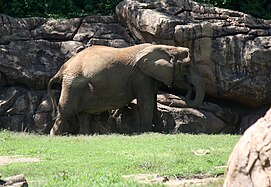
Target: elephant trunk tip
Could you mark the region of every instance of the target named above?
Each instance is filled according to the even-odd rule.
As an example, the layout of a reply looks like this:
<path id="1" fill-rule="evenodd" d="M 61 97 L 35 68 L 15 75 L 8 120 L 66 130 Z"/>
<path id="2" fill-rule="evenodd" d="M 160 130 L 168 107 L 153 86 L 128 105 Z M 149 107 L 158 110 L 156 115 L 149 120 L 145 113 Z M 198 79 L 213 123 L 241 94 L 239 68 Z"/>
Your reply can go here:
<path id="1" fill-rule="evenodd" d="M 200 107 L 203 103 L 204 97 L 205 97 L 205 93 L 203 88 L 198 86 L 190 85 L 190 88 L 189 88 L 185 98 L 185 101 L 188 107 L 196 108 Z M 195 91 L 195 95 L 194 99 L 190 98 L 192 97 L 193 87 Z"/>

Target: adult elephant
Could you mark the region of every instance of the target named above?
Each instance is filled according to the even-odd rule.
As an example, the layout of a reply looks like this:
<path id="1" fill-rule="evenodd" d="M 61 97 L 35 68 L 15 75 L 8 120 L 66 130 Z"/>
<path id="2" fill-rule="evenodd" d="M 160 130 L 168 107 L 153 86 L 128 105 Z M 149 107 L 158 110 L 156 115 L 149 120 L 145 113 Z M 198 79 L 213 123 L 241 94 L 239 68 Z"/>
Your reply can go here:
<path id="1" fill-rule="evenodd" d="M 50 89 L 53 82 L 57 80 L 62 80 L 62 89 L 57 110 L 57 114 L 55 122 L 50 132 L 51 136 L 67 132 L 69 128 L 69 121 L 80 113 L 89 113 L 96 114 L 113 109 L 120 108 L 131 102 L 136 97 L 139 109 L 140 123 L 139 131 L 151 131 L 152 127 L 154 114 L 157 110 L 156 97 L 159 86 L 163 83 L 170 87 L 174 86 L 177 81 L 188 81 L 191 86 L 186 98 L 187 106 L 196 107 L 202 103 L 204 96 L 204 90 L 203 79 L 191 61 L 189 50 L 188 48 L 163 45 L 143 44 L 130 47 L 124 48 L 115 48 L 103 46 L 92 46 L 80 52 L 66 62 L 52 79 L 48 82 L 48 90 L 55 109 L 56 103 L 53 97 Z M 89 125 L 80 125 L 80 132 L 87 134 L 91 131 Z M 196 93 L 194 99 L 189 98 L 193 87 Z"/>

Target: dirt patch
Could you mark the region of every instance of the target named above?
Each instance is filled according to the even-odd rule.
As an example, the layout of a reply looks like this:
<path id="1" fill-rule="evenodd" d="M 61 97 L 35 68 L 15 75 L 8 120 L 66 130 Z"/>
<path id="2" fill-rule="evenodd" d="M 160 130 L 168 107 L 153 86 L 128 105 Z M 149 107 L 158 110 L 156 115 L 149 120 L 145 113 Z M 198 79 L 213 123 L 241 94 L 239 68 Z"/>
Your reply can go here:
<path id="1" fill-rule="evenodd" d="M 40 162 L 41 160 L 37 158 L 25 158 L 15 155 L 17 156 L 0 156 L 0 166 L 2 166 L 14 163 L 30 162 Z"/>
<path id="2" fill-rule="evenodd" d="M 138 174 L 134 175 L 127 175 L 123 176 L 123 178 L 131 180 L 134 180 L 142 184 L 162 184 L 166 186 L 173 187 L 177 186 L 180 187 L 195 186 L 199 186 L 203 187 L 205 186 L 222 187 L 223 185 L 223 176 L 211 177 L 206 177 L 200 178 L 202 177 L 195 176 L 195 178 L 187 179 L 171 178 L 164 176 L 160 176 L 157 174 Z"/>

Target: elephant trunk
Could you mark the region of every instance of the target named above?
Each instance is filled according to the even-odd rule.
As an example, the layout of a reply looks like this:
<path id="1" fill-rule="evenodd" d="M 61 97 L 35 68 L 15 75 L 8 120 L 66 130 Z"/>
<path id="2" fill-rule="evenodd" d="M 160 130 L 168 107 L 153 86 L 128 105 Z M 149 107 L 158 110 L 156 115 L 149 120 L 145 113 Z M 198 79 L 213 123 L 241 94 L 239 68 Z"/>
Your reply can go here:
<path id="1" fill-rule="evenodd" d="M 205 91 L 203 78 L 200 73 L 193 68 L 193 69 L 190 70 L 190 74 L 187 77 L 187 79 L 190 84 L 190 86 L 185 99 L 187 106 L 195 108 L 196 108 L 203 104 L 202 103 L 205 95 Z M 195 98 L 193 99 L 191 99 L 192 91 L 194 90 L 195 92 Z"/>

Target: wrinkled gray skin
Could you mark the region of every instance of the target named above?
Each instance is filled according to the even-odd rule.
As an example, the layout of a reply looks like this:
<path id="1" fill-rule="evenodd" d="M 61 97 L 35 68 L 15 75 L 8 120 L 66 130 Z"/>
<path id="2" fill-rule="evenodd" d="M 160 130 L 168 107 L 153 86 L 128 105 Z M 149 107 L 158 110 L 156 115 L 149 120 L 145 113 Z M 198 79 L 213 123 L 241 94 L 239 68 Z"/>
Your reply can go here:
<path id="1" fill-rule="evenodd" d="M 89 113 L 96 114 L 113 109 L 120 108 L 131 102 L 136 97 L 139 109 L 140 123 L 139 131 L 152 131 L 153 118 L 157 110 L 156 97 L 159 86 L 163 83 L 170 87 L 174 86 L 174 82 L 183 81 L 187 82 L 192 86 L 188 92 L 186 101 L 189 107 L 198 107 L 202 102 L 204 97 L 204 93 L 203 79 L 191 61 L 188 48 L 163 45 L 143 44 L 134 46 L 125 48 L 114 48 L 102 46 L 96 46 L 90 47 L 80 52 L 65 63 L 54 77 L 48 82 L 48 91 L 51 97 L 53 103 L 56 109 L 56 103 L 51 93 L 51 86 L 54 81 L 62 80 L 62 89 L 57 110 L 57 114 L 55 122 L 50 132 L 51 135 L 63 134 L 69 130 L 69 121 L 80 114 Z M 90 133 L 89 120 L 88 115 L 80 115 L 80 133 L 86 134 Z M 193 101 L 189 98 L 194 87 L 196 95 Z"/>

